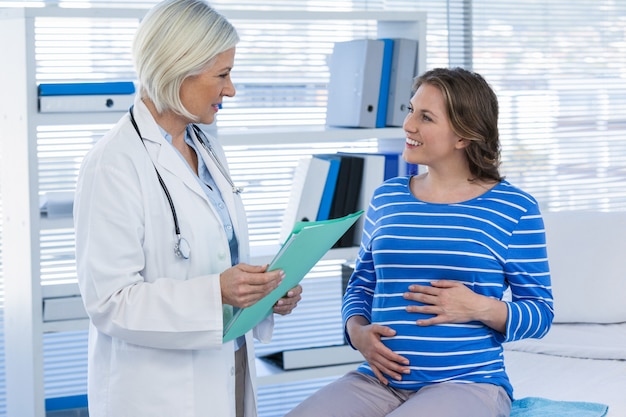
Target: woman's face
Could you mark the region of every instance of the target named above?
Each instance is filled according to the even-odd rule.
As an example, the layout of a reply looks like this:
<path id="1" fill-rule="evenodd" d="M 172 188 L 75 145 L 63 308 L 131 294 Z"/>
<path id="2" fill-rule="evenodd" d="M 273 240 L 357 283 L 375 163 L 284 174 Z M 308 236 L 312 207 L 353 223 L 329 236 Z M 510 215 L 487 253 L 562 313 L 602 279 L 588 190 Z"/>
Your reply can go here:
<path id="1" fill-rule="evenodd" d="M 415 93 L 410 102 L 410 113 L 406 116 L 403 127 L 406 133 L 405 147 L 403 153 L 403 157 L 407 162 L 431 166 L 444 162 L 452 158 L 457 159 L 465 146 L 465 142 L 453 131 L 446 111 L 444 97 L 439 88 L 428 84 L 422 84 Z"/>
<path id="2" fill-rule="evenodd" d="M 200 119 L 196 121 L 205 124 L 211 124 L 214 120 L 216 114 L 224 96 L 233 97 L 236 93 L 230 75 L 234 63 L 235 51 L 235 47 L 221 53 L 216 56 L 212 65 L 208 67 L 200 74 L 188 77 L 183 82 L 181 86 L 180 93 L 181 101 L 187 110 Z"/>

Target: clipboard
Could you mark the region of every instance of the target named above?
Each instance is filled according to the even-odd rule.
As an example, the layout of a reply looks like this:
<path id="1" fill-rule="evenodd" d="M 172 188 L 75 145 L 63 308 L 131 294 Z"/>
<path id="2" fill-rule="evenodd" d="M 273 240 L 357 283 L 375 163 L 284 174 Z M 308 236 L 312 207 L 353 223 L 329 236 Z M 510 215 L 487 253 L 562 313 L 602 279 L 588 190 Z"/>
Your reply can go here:
<path id="1" fill-rule="evenodd" d="M 292 288 L 296 286 L 324 255 L 358 219 L 363 214 L 362 210 L 355 213 L 336 219 L 306 222 L 297 222 L 294 226 L 291 233 L 268 267 L 268 271 L 282 269 L 285 273 L 285 277 L 280 285 L 266 296 L 250 307 L 238 310 L 224 327 L 223 342 L 227 342 L 245 334 L 272 313 L 273 305 Z"/>

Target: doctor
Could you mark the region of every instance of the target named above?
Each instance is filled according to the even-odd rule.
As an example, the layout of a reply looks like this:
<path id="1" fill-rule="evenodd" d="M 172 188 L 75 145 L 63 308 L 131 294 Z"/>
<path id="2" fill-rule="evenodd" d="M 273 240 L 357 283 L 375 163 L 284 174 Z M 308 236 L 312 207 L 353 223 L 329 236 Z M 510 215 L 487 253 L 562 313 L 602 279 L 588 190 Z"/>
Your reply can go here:
<path id="1" fill-rule="evenodd" d="M 256 416 L 255 373 L 252 336 L 267 342 L 272 334 L 273 316 L 236 341 L 222 343 L 223 324 L 236 308 L 248 307 L 277 287 L 283 276 L 281 271 L 266 272 L 266 266 L 250 266 L 246 218 L 240 196 L 241 190 L 231 181 L 221 146 L 198 130 L 194 123 L 212 123 L 224 96 L 232 97 L 236 93 L 230 77 L 238 35 L 229 22 L 201 0 L 171 0 L 157 4 L 141 22 L 133 43 L 133 56 L 140 86 L 133 108 L 95 146 L 83 161 L 79 176 L 74 210 L 79 286 L 90 320 L 88 372 L 89 417 L 214 417 Z M 299 286 L 289 291 L 273 308 L 277 314 L 289 314 L 299 301 L 302 290 Z"/>

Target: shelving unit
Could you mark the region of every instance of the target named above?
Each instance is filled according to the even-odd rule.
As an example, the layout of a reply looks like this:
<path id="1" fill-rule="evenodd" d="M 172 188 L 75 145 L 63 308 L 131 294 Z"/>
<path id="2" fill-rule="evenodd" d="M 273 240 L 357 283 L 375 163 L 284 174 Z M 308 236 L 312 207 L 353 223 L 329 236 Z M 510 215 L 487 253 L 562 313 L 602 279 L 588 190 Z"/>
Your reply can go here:
<path id="1" fill-rule="evenodd" d="M 47 228 L 72 228 L 71 218 L 49 219 L 41 216 L 39 209 L 37 127 L 73 124 L 114 124 L 123 114 L 118 112 L 67 114 L 44 114 L 38 113 L 35 52 L 35 20 L 40 17 L 79 18 L 120 18 L 139 19 L 145 15 L 147 9 L 83 8 L 63 8 L 50 5 L 42 8 L 0 8 L 0 36 L 11 41 L 1 43 L 0 52 L 4 59 L 3 74 L 0 84 L 4 99 L 0 103 L 0 121 L 2 166 L 0 175 L 3 204 L 3 256 L 5 303 L 5 355 L 8 416 L 41 417 L 45 416 L 43 377 L 43 332 L 86 329 L 87 320 L 71 320 L 62 322 L 44 323 L 42 305 L 45 298 L 72 297 L 78 295 L 77 285 L 73 283 L 58 285 L 41 285 L 41 261 L 40 230 Z M 377 20 L 378 37 L 405 37 L 419 40 L 419 68 L 426 68 L 426 13 L 386 11 L 358 12 L 252 11 L 222 10 L 223 14 L 231 20 L 320 20 Z M 305 143 L 312 142 L 354 141 L 366 139 L 395 139 L 403 137 L 402 128 L 376 129 L 332 129 L 321 127 L 278 127 L 268 130 L 225 130 L 218 133 L 223 143 L 232 145 L 293 143 L 295 139 Z M 326 256 L 341 259 L 355 257 L 355 248 L 331 252 Z M 264 248 L 256 254 L 255 261 L 266 262 L 276 248 Z M 265 382 L 287 377 L 268 376 Z"/>

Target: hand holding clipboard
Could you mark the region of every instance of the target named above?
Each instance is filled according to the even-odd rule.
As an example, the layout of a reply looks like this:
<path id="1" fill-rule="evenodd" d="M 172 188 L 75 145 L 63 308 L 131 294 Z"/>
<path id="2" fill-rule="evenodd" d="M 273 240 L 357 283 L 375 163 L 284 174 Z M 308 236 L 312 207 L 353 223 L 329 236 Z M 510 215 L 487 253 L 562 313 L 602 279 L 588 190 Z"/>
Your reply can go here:
<path id="1" fill-rule="evenodd" d="M 223 342 L 227 342 L 243 335 L 253 328 L 271 313 L 274 305 L 288 290 L 296 286 L 324 255 L 358 219 L 364 212 L 360 211 L 341 218 L 311 222 L 299 222 L 295 224 L 291 233 L 268 267 L 268 271 L 283 269 L 285 277 L 279 287 L 250 307 L 238 310 L 224 328 Z"/>

